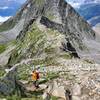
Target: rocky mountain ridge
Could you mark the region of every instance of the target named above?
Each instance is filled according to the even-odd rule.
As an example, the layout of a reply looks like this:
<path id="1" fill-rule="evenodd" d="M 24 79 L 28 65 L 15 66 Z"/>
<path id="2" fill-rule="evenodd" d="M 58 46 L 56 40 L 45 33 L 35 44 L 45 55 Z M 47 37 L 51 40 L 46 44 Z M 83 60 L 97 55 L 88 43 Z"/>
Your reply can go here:
<path id="1" fill-rule="evenodd" d="M 81 18 L 77 12 L 68 4 L 64 1 L 63 0 L 57 1 L 56 0 L 48 1 L 49 0 L 33 1 L 35 0 L 31 1 L 29 0 L 23 7 L 20 11 L 18 15 L 16 16 L 23 16 L 19 14 L 22 12 L 26 12 L 24 14 L 26 15 L 25 19 L 23 17 L 21 18 L 25 20 L 24 22 L 23 29 L 20 33 L 18 37 L 18 38 L 22 39 L 23 38 L 24 40 L 25 35 L 29 33 L 26 32 L 32 29 L 30 28 L 33 23 L 36 22 L 36 27 L 40 27 L 39 28 L 43 26 L 46 29 L 41 31 L 43 31 L 43 32 L 47 29 L 57 30 L 58 32 L 62 33 L 63 36 L 65 36 L 65 40 L 66 42 L 62 43 L 62 44 L 66 46 L 67 49 L 67 41 L 69 42 L 70 40 L 71 47 L 73 47 L 75 48 L 71 51 L 76 52 L 77 50 L 78 55 L 81 57 L 88 54 L 89 52 L 95 52 L 93 51 L 86 50 L 88 49 L 92 50 L 90 49 L 92 48 L 88 47 L 87 42 L 89 43 L 88 39 L 89 40 L 95 40 L 95 33 L 91 28 L 89 24 L 85 22 L 83 18 Z M 17 17 L 19 18 L 21 17 Z M 19 20 L 18 22 L 20 22 Z M 85 54 L 86 52 L 87 54 Z"/>

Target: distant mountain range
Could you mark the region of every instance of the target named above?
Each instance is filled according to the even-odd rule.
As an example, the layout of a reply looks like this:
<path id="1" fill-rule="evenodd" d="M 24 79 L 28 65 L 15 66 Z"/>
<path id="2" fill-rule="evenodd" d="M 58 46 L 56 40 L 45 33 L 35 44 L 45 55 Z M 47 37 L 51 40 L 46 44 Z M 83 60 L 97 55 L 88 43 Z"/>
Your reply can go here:
<path id="1" fill-rule="evenodd" d="M 82 16 L 91 23 L 92 26 L 97 25 L 95 24 L 100 23 L 100 3 L 92 3 L 88 4 L 85 4 L 80 6 L 80 8 L 76 8 L 76 9 L 80 14 Z"/>
<path id="2" fill-rule="evenodd" d="M 93 3 L 100 3 L 100 0 L 65 0 L 72 5 L 74 7 L 79 7 L 81 5 Z"/>
<path id="3" fill-rule="evenodd" d="M 82 17 L 88 21 L 91 25 L 91 26 L 95 27 L 93 26 L 98 26 L 96 25 L 100 23 L 100 0 L 66 0 L 67 2 L 71 4 Z"/>

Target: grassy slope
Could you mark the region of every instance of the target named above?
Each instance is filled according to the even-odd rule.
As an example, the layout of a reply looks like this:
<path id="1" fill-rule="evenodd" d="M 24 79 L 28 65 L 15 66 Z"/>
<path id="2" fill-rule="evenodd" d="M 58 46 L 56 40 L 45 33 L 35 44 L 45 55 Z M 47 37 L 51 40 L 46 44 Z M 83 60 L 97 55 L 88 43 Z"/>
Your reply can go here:
<path id="1" fill-rule="evenodd" d="M 0 54 L 4 52 L 6 49 L 6 44 L 0 44 Z"/>
<path id="2" fill-rule="evenodd" d="M 32 58 L 40 58 L 40 55 L 44 54 L 46 55 L 45 58 L 40 60 L 41 59 L 36 59 L 34 60 L 34 64 L 47 64 L 45 65 L 52 64 L 53 62 L 57 62 L 54 60 L 57 56 L 61 56 L 58 54 L 57 55 L 57 51 L 59 47 L 57 47 L 59 40 L 60 42 L 59 37 L 60 33 L 56 31 L 49 29 L 47 29 L 46 33 L 45 31 L 41 31 L 37 26 L 35 23 L 32 25 L 32 27 L 26 34 L 23 40 L 24 41 L 19 41 L 16 50 L 13 51 L 10 63 L 13 64 L 11 63 L 16 63 L 21 61 L 21 59 Z M 69 58 L 69 55 L 68 54 L 64 54 L 63 57 L 68 56 Z M 51 42 L 48 42 L 49 41 Z"/>
<path id="3" fill-rule="evenodd" d="M 9 20 L 0 25 L 0 32 L 6 31 L 12 29 L 15 25 L 16 24 L 13 19 L 9 19 Z"/>
<path id="4" fill-rule="evenodd" d="M 29 72 L 34 64 L 34 66 L 40 65 L 47 66 L 57 66 L 59 65 L 59 61 L 57 61 L 57 58 L 62 58 L 67 59 L 71 58 L 70 54 L 66 53 L 58 52 L 59 50 L 59 46 L 58 44 L 61 38 L 60 36 L 61 34 L 57 31 L 52 30 L 50 29 L 46 29 L 46 31 L 40 30 L 36 24 L 37 23 L 34 23 L 31 28 L 26 34 L 23 40 L 24 41 L 19 41 L 17 42 L 17 46 L 15 50 L 13 50 L 9 64 L 15 64 L 22 61 L 24 59 L 31 59 L 29 58 L 35 59 L 31 61 L 28 65 L 26 64 L 20 65 L 19 68 L 19 78 L 22 79 L 26 80 L 28 78 Z"/>

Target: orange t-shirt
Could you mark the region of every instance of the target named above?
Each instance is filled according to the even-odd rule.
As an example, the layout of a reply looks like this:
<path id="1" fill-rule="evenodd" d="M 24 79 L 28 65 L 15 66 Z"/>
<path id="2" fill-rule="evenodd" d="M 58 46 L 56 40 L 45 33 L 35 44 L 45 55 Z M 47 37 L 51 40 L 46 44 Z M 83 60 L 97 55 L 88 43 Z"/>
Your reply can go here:
<path id="1" fill-rule="evenodd" d="M 32 80 L 36 81 L 37 80 L 39 79 L 39 73 L 37 72 L 33 72 L 32 75 Z"/>

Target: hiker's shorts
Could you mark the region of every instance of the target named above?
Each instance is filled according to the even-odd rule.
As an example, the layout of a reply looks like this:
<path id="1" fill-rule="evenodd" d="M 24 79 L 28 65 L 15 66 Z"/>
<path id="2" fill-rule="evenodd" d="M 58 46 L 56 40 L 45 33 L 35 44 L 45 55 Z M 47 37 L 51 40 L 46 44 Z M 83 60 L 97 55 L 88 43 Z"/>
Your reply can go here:
<path id="1" fill-rule="evenodd" d="M 33 84 L 36 86 L 40 85 L 38 84 L 38 80 L 34 81 L 33 80 Z"/>

